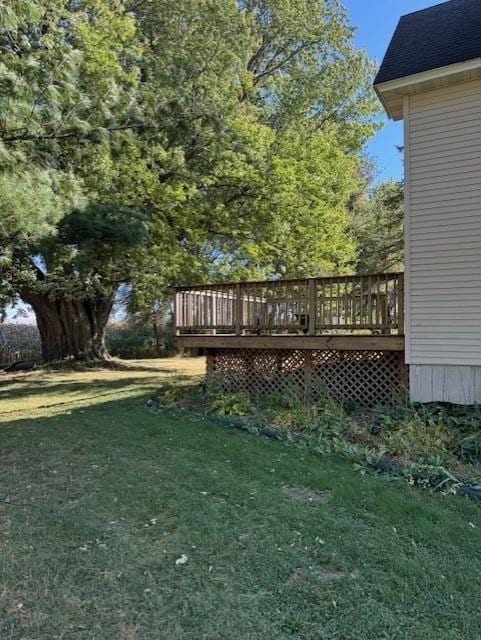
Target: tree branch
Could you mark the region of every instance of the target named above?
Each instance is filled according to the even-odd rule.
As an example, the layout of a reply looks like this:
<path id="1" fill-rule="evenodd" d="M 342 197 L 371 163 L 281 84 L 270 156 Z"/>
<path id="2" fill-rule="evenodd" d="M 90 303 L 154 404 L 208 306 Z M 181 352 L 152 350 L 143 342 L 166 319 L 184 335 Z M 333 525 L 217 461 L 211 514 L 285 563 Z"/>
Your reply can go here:
<path id="1" fill-rule="evenodd" d="M 36 275 L 37 281 L 41 281 L 45 280 L 46 276 L 46 274 L 40 269 L 31 256 L 27 257 L 29 263 L 33 269 Z"/>
<path id="2" fill-rule="evenodd" d="M 256 75 L 254 79 L 254 84 L 257 84 L 263 78 L 270 75 L 279 70 L 303 51 L 307 48 L 321 43 L 321 40 L 310 41 L 304 42 L 292 51 L 285 57 L 275 64 L 273 64 L 275 61 L 283 53 L 288 50 L 288 46 L 277 50 L 272 57 L 266 64 L 264 70 Z"/>
<path id="3" fill-rule="evenodd" d="M 32 141 L 37 142 L 48 140 L 58 140 L 76 138 L 88 138 L 97 130 L 104 129 L 111 132 L 130 130 L 154 129 L 155 125 L 137 124 L 128 124 L 126 125 L 122 125 L 102 128 L 98 127 L 93 129 L 87 133 L 83 133 L 78 131 L 69 131 L 61 133 L 35 134 L 31 133 L 17 134 L 12 135 L 11 132 L 6 132 L 5 136 L 0 133 L 0 138 L 4 143 Z"/>

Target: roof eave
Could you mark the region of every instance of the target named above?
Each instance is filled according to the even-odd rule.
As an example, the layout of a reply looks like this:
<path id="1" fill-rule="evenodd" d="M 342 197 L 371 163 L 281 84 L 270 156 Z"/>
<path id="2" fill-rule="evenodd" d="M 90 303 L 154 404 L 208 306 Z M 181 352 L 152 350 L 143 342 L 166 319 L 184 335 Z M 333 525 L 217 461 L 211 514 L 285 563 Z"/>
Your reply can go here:
<path id="1" fill-rule="evenodd" d="M 481 57 L 471 60 L 446 66 L 375 84 L 374 88 L 389 117 L 394 120 L 403 119 L 402 100 L 405 95 L 411 95 L 437 89 L 459 83 L 481 78 Z"/>
<path id="2" fill-rule="evenodd" d="M 397 119 L 394 114 L 390 107 L 389 101 L 385 99 L 385 97 L 380 86 L 381 85 L 374 85 L 374 89 L 383 107 L 387 114 L 390 119 L 395 120 Z"/>

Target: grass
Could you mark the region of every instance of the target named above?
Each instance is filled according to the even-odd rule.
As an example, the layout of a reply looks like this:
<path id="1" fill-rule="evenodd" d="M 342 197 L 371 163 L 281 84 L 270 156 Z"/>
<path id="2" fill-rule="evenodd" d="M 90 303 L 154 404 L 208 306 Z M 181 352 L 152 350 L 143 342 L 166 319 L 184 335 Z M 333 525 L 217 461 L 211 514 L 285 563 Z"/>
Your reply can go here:
<path id="1" fill-rule="evenodd" d="M 481 506 L 469 500 L 410 489 L 406 484 L 362 475 L 345 462 L 217 426 L 181 411 L 161 413 L 147 407 L 145 401 L 164 379 L 179 370 L 185 375 L 200 374 L 199 360 L 178 359 L 135 363 L 127 371 L 40 372 L 0 383 L 0 639 L 5 640 L 164 640 L 479 640 L 481 620 L 479 605 Z M 185 555 L 185 564 L 175 563 Z"/>

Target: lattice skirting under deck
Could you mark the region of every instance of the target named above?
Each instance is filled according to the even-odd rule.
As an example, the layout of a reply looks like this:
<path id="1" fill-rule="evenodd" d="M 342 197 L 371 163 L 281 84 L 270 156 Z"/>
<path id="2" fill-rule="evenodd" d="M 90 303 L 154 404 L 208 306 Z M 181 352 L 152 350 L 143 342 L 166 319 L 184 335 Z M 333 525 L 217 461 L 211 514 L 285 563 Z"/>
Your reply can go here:
<path id="1" fill-rule="evenodd" d="M 217 379 L 226 392 L 246 392 L 252 395 L 261 395 L 286 392 L 288 390 L 296 392 L 308 401 L 314 401 L 318 394 L 327 392 L 331 397 L 339 401 L 352 401 L 364 407 L 396 403 L 408 385 L 407 368 L 404 362 L 404 353 L 393 351 L 296 350 L 230 349 L 207 349 L 207 369 L 208 379 Z"/>

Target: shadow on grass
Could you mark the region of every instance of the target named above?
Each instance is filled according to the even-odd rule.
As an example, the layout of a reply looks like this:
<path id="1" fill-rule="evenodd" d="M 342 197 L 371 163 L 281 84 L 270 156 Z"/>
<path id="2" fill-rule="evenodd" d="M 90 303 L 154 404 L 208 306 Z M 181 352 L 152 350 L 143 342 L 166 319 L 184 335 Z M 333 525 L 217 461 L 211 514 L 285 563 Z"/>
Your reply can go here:
<path id="1" fill-rule="evenodd" d="M 30 396 L 61 393 L 77 393 L 83 389 L 90 389 L 94 387 L 98 389 L 118 389 L 122 387 L 145 385 L 149 387 L 173 380 L 180 382 L 192 381 L 194 379 L 201 378 L 201 374 L 178 371 L 168 368 L 156 368 L 128 367 L 119 372 L 124 373 L 132 373 L 133 375 L 137 372 L 151 373 L 153 376 L 139 377 L 121 377 L 114 379 L 105 377 L 106 370 L 102 369 L 84 370 L 92 375 L 92 379 L 75 381 L 56 378 L 54 370 L 51 374 L 51 379 L 40 378 L 27 375 L 20 376 L 16 378 L 0 378 L 0 399 L 26 398 Z M 71 371 L 73 375 L 78 372 Z M 157 375 L 162 376 L 157 379 Z"/>
<path id="2" fill-rule="evenodd" d="M 55 373 L 74 373 L 117 372 L 168 372 L 172 369 L 156 365 L 154 358 L 151 364 L 141 364 L 136 361 L 117 360 L 107 361 L 103 365 L 97 363 L 90 366 L 79 363 L 73 365 L 68 363 L 59 365 L 51 365 L 43 367 L 44 371 Z"/>
<path id="3" fill-rule="evenodd" d="M 3 400 L 21 399 L 36 395 L 77 394 L 83 391 L 89 391 L 89 396 L 93 388 L 97 391 L 101 392 L 106 390 L 113 391 L 126 387 L 138 386 L 151 387 L 159 386 L 162 380 L 130 377 L 116 380 L 94 380 L 87 382 L 72 382 L 68 381 L 56 382 L 48 382 L 40 381 L 36 384 L 31 380 L 25 380 L 10 388 L 0 391 L 0 401 Z"/>
<path id="4" fill-rule="evenodd" d="M 44 372 L 48 374 L 56 374 L 61 373 L 65 374 L 92 373 L 119 372 L 171 374 L 175 372 L 175 368 L 156 365 L 156 359 L 152 359 L 152 364 L 141 364 L 136 361 L 116 361 L 106 362 L 104 366 L 96 364 L 91 366 L 84 365 L 80 363 L 72 365 L 68 363 L 57 365 L 40 365 L 36 368 L 29 371 L 23 371 L 8 373 L 4 371 L 0 370 L 0 384 L 21 383 L 30 383 L 32 376 L 38 375 L 39 372 Z"/>
<path id="5" fill-rule="evenodd" d="M 51 443 L 54 449 L 57 443 L 56 436 L 63 432 L 66 441 L 72 437 L 72 445 L 78 446 L 79 442 L 74 434 L 85 432 L 106 433 L 110 438 L 114 432 L 118 435 L 118 424 L 125 425 L 127 435 L 128 430 L 133 433 L 139 430 L 133 427 L 143 426 L 142 417 L 151 420 L 150 411 L 146 404 L 150 389 L 144 386 L 142 390 L 138 384 L 133 388 L 139 390 L 139 394 L 135 394 L 124 397 L 119 397 L 118 392 L 120 385 L 116 384 L 110 387 L 104 385 L 103 391 L 96 394 L 64 401 L 47 403 L 34 409 L 43 408 L 65 406 L 66 412 L 54 412 L 50 414 L 26 416 L 18 414 L 7 422 L 0 423 L 0 432 L 15 434 L 15 438 L 21 440 L 25 439 L 25 445 L 33 444 L 39 434 L 39 439 L 44 439 L 47 432 L 55 436 Z M 90 404 L 79 405 L 78 401 L 87 400 Z M 1 417 L 11 412 L 0 412 Z M 132 421 L 132 414 L 136 414 L 136 420 Z M 111 393 L 117 393 L 113 398 Z"/>

